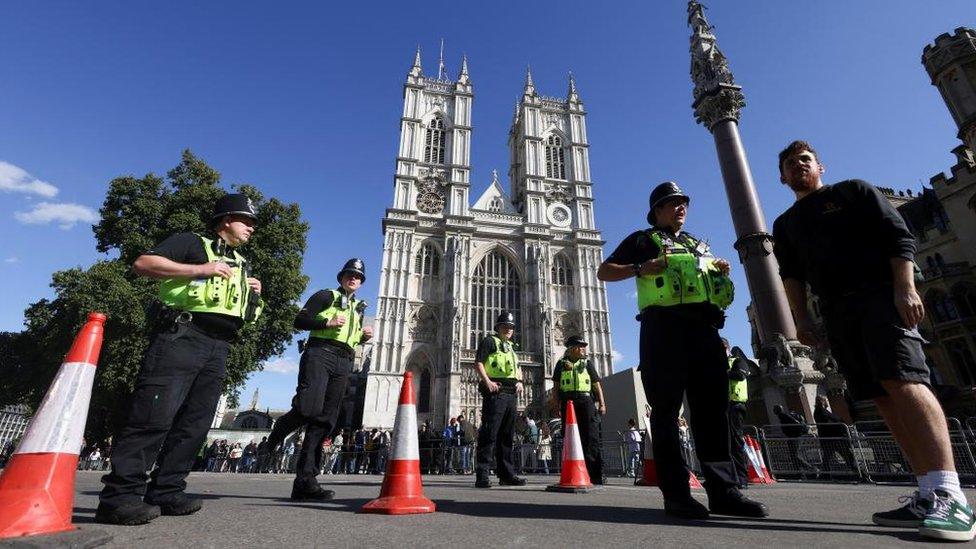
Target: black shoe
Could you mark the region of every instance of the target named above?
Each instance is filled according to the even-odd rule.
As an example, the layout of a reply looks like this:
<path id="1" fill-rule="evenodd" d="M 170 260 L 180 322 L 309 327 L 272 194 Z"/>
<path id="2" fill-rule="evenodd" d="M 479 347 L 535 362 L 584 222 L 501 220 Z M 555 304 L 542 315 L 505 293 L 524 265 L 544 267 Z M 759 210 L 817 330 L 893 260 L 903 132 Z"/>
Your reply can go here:
<path id="1" fill-rule="evenodd" d="M 486 478 L 477 478 L 475 484 L 475 488 L 490 488 L 492 485 L 490 480 Z"/>
<path id="2" fill-rule="evenodd" d="M 518 477 L 514 477 L 506 479 L 499 479 L 499 484 L 503 486 L 523 486 L 527 484 L 526 479 Z"/>
<path id="3" fill-rule="evenodd" d="M 190 497 L 183 493 L 173 495 L 157 499 L 147 497 L 146 503 L 153 505 L 158 506 L 162 515 L 171 516 L 180 516 L 192 514 L 198 511 L 202 508 L 202 499 Z"/>
<path id="4" fill-rule="evenodd" d="M 712 513 L 723 515 L 758 518 L 766 517 L 769 513 L 768 509 L 764 504 L 747 498 L 740 493 L 736 488 L 726 493 L 715 497 L 709 496 L 709 506 Z"/>
<path id="5" fill-rule="evenodd" d="M 334 491 L 325 489 L 320 486 L 316 485 L 312 487 L 303 487 L 293 486 L 293 489 L 290 498 L 296 501 L 322 501 L 334 499 Z"/>
<path id="6" fill-rule="evenodd" d="M 95 521 L 103 524 L 126 525 L 138 525 L 145 524 L 160 516 L 161 511 L 160 507 L 146 503 L 142 501 L 134 501 L 118 505 L 108 505 L 104 503 L 100 503 L 96 511 L 95 517 Z"/>
<path id="7" fill-rule="evenodd" d="M 709 510 L 702 504 L 689 495 L 686 499 L 668 499 L 664 500 L 665 514 L 684 519 L 705 519 L 709 518 Z"/>

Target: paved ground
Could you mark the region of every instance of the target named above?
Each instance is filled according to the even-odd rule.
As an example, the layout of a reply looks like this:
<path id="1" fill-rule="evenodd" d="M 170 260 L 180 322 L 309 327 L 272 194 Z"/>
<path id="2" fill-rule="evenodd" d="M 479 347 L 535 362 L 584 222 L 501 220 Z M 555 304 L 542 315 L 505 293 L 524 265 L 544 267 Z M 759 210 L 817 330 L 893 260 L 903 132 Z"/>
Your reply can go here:
<path id="1" fill-rule="evenodd" d="M 664 514 L 659 490 L 633 486 L 625 479 L 611 479 L 611 485 L 587 494 L 554 494 L 543 490 L 553 477 L 531 477 L 527 487 L 494 487 L 489 490 L 474 489 L 472 477 L 428 477 L 425 481 L 425 494 L 438 504 L 437 514 L 398 517 L 356 514 L 360 506 L 379 494 L 379 476 L 321 476 L 336 492 L 336 500 L 326 503 L 293 503 L 288 498 L 292 478 L 282 475 L 244 475 L 193 473 L 189 481 L 190 491 L 207 498 L 202 512 L 186 517 L 162 517 L 143 527 L 116 527 L 92 523 L 100 486 L 99 473 L 79 472 L 76 486 L 75 523 L 84 530 L 100 530 L 114 537 L 109 547 L 326 547 L 607 547 L 611 546 L 752 547 L 883 547 L 920 545 L 913 530 L 876 527 L 870 524 L 870 512 L 895 506 L 897 497 L 909 490 L 902 486 L 782 483 L 748 489 L 747 494 L 766 503 L 773 510 L 770 519 L 750 520 L 721 517 L 694 523 L 673 520 Z"/>

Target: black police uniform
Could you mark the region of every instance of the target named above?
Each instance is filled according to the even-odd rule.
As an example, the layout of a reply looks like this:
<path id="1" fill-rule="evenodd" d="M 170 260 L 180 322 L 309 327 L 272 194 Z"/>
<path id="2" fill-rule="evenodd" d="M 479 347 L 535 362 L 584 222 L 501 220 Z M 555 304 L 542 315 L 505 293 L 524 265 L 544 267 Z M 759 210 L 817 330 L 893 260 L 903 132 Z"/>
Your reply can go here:
<path id="1" fill-rule="evenodd" d="M 748 471 L 749 460 L 745 452 L 744 427 L 744 421 L 747 411 L 746 403 L 732 401 L 730 397 L 728 414 L 730 435 L 730 452 L 738 481 L 738 485 L 743 488 L 748 486 L 749 482 Z M 736 357 L 728 373 L 730 382 L 747 379 L 748 369 L 747 359 L 740 357 Z"/>
<path id="2" fill-rule="evenodd" d="M 567 402 L 572 401 L 577 421 L 586 465 L 591 482 L 602 483 L 603 478 L 600 427 L 600 416 L 596 409 L 593 397 L 591 392 L 562 391 L 560 384 L 561 375 L 568 364 L 571 369 L 573 364 L 568 358 L 564 357 L 555 364 L 552 380 L 560 398 L 560 411 L 563 415 L 562 434 L 562 440 L 566 440 L 566 432 L 565 412 Z M 588 359 L 584 367 L 589 375 L 592 387 L 601 379 L 596 370 Z"/>
<path id="3" fill-rule="evenodd" d="M 354 349 L 345 343 L 329 339 L 311 337 L 306 344 L 300 360 L 298 382 L 291 410 L 277 420 L 269 439 L 269 448 L 273 448 L 281 443 L 288 434 L 305 424 L 305 436 L 297 458 L 296 477 L 293 488 L 293 497 L 315 499 L 331 497 L 331 493 L 318 487 L 316 477 L 321 469 L 322 455 L 322 443 L 334 430 L 353 366 Z M 321 290 L 312 295 L 297 316 L 293 326 L 300 330 L 319 330 L 327 328 L 328 319 L 316 319 L 320 312 L 334 305 L 334 293 L 329 290 Z M 361 261 L 354 269 L 349 267 L 355 260 L 350 260 L 336 278 L 350 271 L 365 277 Z M 350 311 L 350 322 L 357 322 L 362 326 L 363 314 L 361 310 Z M 341 286 L 336 291 L 351 300 L 354 296 L 346 296 Z M 367 339 L 364 335 L 361 342 Z"/>
<path id="4" fill-rule="evenodd" d="M 517 411 L 517 379 L 491 379 L 500 385 L 496 393 L 489 392 L 479 381 L 479 391 L 482 397 L 482 424 L 478 433 L 476 476 L 478 480 L 487 482 L 492 458 L 494 454 L 497 475 L 503 483 L 520 482 L 516 475 L 516 471 L 512 461 L 513 441 L 515 433 L 515 422 Z M 490 336 L 483 339 L 479 344 L 475 361 L 485 364 L 489 356 L 497 350 L 494 339 Z"/>

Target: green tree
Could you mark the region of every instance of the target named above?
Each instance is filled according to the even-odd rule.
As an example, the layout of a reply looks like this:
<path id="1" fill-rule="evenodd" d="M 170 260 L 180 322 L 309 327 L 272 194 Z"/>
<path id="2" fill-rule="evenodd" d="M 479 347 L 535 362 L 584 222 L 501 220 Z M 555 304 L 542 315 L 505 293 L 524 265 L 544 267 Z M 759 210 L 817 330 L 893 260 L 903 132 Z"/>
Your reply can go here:
<path id="1" fill-rule="evenodd" d="M 139 178 L 129 176 L 113 179 L 100 211 L 101 219 L 93 228 L 98 251 L 109 256 L 86 269 L 76 268 L 53 273 L 51 285 L 57 296 L 52 300 L 42 299 L 30 305 L 25 312 L 25 331 L 18 333 L 0 333 L 0 403 L 24 403 L 35 407 L 43 397 L 73 339 L 91 310 L 108 314 L 86 431 L 91 440 L 102 439 L 113 431 L 127 412 L 128 400 L 145 351 L 151 338 L 151 321 L 146 312 L 155 299 L 157 281 L 134 275 L 130 265 L 141 254 L 173 233 L 188 231 L 205 232 L 216 200 L 226 192 L 220 185 L 220 174 L 189 151 L 184 151 L 180 164 L 170 171 L 164 179 L 152 174 Z M 254 186 L 243 184 L 234 187 L 251 198 L 258 212 L 258 227 L 249 243 L 240 250 L 252 262 L 254 275 L 262 281 L 265 310 L 258 322 L 244 329 L 228 360 L 226 390 L 234 401 L 250 373 L 257 371 L 268 358 L 279 355 L 291 341 L 298 300 L 309 280 L 301 272 L 308 228 L 297 204 L 285 204 L 274 198 L 266 199 Z"/>

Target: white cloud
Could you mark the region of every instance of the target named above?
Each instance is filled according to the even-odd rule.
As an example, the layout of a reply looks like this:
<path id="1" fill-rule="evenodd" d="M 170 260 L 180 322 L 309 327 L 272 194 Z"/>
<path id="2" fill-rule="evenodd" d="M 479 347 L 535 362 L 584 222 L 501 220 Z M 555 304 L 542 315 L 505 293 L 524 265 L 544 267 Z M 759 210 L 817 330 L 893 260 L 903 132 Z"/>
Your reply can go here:
<path id="1" fill-rule="evenodd" d="M 272 361 L 265 363 L 263 370 L 267 372 L 283 373 L 284 374 L 297 372 L 299 369 L 299 364 L 297 359 L 293 357 L 280 357 Z"/>
<path id="2" fill-rule="evenodd" d="M 15 256 L 11 256 L 4 259 L 4 263 L 10 264 L 19 263 L 19 258 Z"/>
<path id="3" fill-rule="evenodd" d="M 14 192 L 38 195 L 47 198 L 51 198 L 57 195 L 59 191 L 57 187 L 51 184 L 36 178 L 21 168 L 17 166 L 4 161 L 0 160 L 0 191 L 9 192 Z"/>
<path id="4" fill-rule="evenodd" d="M 15 212 L 15 218 L 22 223 L 29 224 L 44 224 L 57 223 L 61 229 L 65 230 L 69 229 L 79 222 L 95 223 L 98 219 L 96 212 L 90 208 L 82 205 L 70 203 L 58 203 L 42 202 L 34 205 L 30 211 L 24 212 Z"/>
<path id="5" fill-rule="evenodd" d="M 611 357 L 614 362 L 618 362 L 623 360 L 624 359 L 624 355 L 622 353 L 615 349 L 614 348 L 611 352 Z"/>

